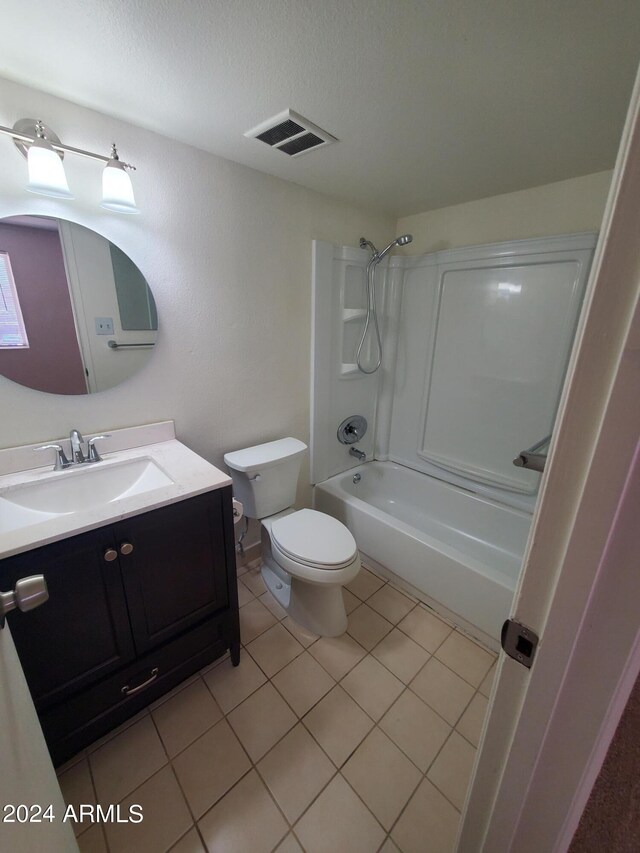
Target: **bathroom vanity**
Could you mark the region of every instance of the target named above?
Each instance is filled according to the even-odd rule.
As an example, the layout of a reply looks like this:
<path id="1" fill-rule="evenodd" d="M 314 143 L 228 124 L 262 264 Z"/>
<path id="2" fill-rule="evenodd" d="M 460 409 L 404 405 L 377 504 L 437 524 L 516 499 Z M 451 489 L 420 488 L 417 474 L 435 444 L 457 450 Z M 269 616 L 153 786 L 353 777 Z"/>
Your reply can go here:
<path id="1" fill-rule="evenodd" d="M 13 589 L 20 578 L 38 573 L 45 576 L 50 600 L 30 613 L 11 612 L 8 621 L 54 763 L 59 764 L 229 649 L 233 663 L 238 664 L 240 650 L 231 479 L 172 438 L 111 453 L 105 441 L 105 459 L 84 472 L 85 465 L 58 472 L 43 469 L 0 476 L 0 522 L 14 512 L 12 530 L 0 529 L 4 557 L 0 562 L 0 590 Z M 69 512 L 47 513 L 47 507 L 68 510 L 79 493 L 85 505 Z M 112 444 L 127 443 L 126 429 L 113 433 Z M 172 425 L 148 428 L 154 440 Z M 113 497 L 113 492 L 125 487 L 123 494 Z"/>

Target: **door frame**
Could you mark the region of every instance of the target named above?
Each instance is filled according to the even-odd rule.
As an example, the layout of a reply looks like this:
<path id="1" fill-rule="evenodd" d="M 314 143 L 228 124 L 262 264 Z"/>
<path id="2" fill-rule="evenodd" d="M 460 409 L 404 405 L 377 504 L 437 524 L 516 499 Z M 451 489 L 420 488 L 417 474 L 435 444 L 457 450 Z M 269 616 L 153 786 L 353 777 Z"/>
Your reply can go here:
<path id="1" fill-rule="evenodd" d="M 634 88 L 609 195 L 587 295 L 559 411 L 558 418 L 513 609 L 513 616 L 542 637 L 532 669 L 528 670 L 502 654 L 461 825 L 457 853 L 506 853 L 510 851 L 562 851 L 567 850 L 640 668 L 640 617 L 632 605 L 638 602 L 638 525 L 629 509 L 638 497 L 637 441 L 640 434 L 640 169 L 640 75 Z"/>

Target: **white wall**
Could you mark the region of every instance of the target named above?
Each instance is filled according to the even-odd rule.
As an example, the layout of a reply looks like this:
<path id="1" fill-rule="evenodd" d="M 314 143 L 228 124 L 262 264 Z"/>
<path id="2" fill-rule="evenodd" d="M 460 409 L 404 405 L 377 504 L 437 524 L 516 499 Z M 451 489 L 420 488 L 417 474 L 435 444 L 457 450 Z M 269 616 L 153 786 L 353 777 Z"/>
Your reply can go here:
<path id="1" fill-rule="evenodd" d="M 413 233 L 414 241 L 401 252 L 419 254 L 444 249 L 504 241 L 599 230 L 612 174 L 611 170 L 506 194 L 499 195 L 401 218 L 397 221 L 397 233 Z"/>
<path id="2" fill-rule="evenodd" d="M 159 338 L 153 357 L 141 373 L 116 388 L 88 397 L 60 397 L 28 390 L 0 377 L 0 447 L 40 441 L 66 434 L 72 426 L 88 432 L 170 418 L 175 419 L 178 437 L 206 458 L 221 465 L 224 451 L 291 434 L 308 442 L 311 278 L 311 239 L 356 245 L 361 233 L 382 246 L 394 236 L 394 218 L 343 203 L 37 91 L 0 79 L 0 124 L 11 126 L 19 117 L 42 117 L 67 144 L 108 153 L 111 141 L 117 141 L 122 159 L 138 166 L 133 180 L 141 216 L 114 215 L 99 208 L 101 166 L 73 155 L 64 159 L 75 201 L 62 202 L 25 192 L 26 164 L 7 137 L 0 137 L 0 216 L 37 213 L 64 216 L 101 232 L 125 251 L 147 277 L 159 308 Z M 307 499 L 307 465 L 300 497 Z M 296 175 L 296 160 L 291 162 L 292 181 Z"/>

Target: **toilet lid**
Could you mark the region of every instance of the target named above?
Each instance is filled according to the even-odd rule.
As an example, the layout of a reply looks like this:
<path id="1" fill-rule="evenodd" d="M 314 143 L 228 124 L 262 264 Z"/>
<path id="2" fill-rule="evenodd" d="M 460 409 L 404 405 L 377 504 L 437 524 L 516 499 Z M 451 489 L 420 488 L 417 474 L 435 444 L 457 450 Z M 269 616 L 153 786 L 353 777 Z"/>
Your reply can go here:
<path id="1" fill-rule="evenodd" d="M 345 566 L 353 560 L 357 552 L 356 542 L 347 528 L 340 522 L 327 514 L 308 509 L 304 509 L 275 520 L 271 527 L 271 535 L 280 549 L 288 556 L 297 561 L 316 566 Z"/>

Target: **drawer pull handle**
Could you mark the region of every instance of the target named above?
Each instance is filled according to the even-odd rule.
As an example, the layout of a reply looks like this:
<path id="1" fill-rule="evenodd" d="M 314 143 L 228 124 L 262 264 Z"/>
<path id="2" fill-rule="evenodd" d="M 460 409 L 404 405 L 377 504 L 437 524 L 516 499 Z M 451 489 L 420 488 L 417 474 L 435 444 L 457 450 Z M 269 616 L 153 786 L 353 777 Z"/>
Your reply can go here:
<path id="1" fill-rule="evenodd" d="M 123 686 L 121 689 L 122 694 L 126 696 L 132 696 L 142 691 L 157 679 L 159 672 L 158 666 L 151 670 L 151 674 L 149 678 L 134 688 L 127 685 Z"/>
<path id="2" fill-rule="evenodd" d="M 126 556 L 132 553 L 134 546 L 128 542 L 123 542 L 120 547 L 120 553 Z"/>
<path id="3" fill-rule="evenodd" d="M 116 550 L 113 548 L 107 548 L 104 553 L 104 557 L 105 561 L 110 562 L 116 560 L 118 555 Z"/>

